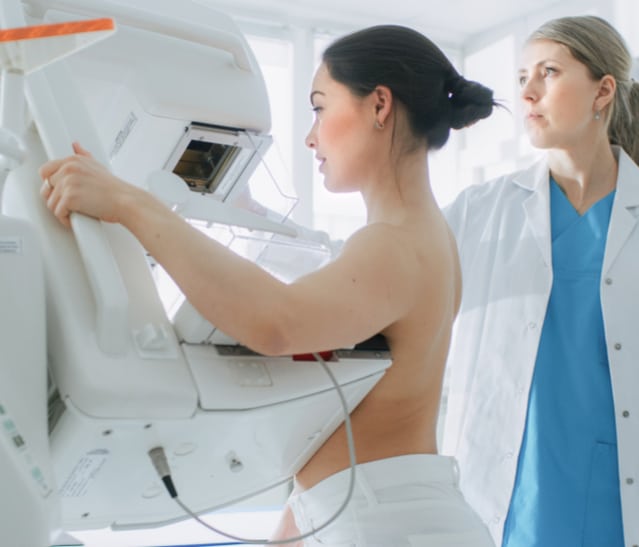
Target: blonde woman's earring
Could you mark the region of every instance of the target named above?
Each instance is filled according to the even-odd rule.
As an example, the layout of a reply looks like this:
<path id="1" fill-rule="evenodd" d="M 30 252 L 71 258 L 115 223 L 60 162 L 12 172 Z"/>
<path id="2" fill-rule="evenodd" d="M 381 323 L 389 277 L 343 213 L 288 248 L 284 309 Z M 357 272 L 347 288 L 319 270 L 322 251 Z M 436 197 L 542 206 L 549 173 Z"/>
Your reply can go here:
<path id="1" fill-rule="evenodd" d="M 601 117 L 600 112 L 601 111 L 595 111 L 594 115 L 594 119 L 596 120 L 600 120 Z"/>
<path id="2" fill-rule="evenodd" d="M 376 120 L 374 125 L 376 129 L 380 129 L 380 130 L 384 128 L 384 124 Z"/>

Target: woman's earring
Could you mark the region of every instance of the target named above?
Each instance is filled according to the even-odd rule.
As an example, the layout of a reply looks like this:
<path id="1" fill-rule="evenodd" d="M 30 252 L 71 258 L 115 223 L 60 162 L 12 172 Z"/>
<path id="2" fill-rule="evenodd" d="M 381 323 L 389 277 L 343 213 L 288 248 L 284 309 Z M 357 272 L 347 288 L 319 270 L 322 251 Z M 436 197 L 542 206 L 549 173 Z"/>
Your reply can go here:
<path id="1" fill-rule="evenodd" d="M 376 120 L 374 125 L 376 129 L 380 129 L 380 130 L 384 128 L 384 124 Z"/>
<path id="2" fill-rule="evenodd" d="M 600 120 L 601 117 L 600 112 L 601 111 L 595 111 L 594 115 L 594 119 L 596 120 Z"/>

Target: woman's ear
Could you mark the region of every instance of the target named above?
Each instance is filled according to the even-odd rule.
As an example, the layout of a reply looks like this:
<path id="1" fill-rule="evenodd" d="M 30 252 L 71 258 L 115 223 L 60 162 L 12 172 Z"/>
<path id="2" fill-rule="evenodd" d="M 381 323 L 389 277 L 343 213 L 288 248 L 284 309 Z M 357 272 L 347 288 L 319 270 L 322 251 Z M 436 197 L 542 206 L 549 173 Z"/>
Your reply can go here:
<path id="1" fill-rule="evenodd" d="M 595 111 L 601 111 L 607 108 L 612 102 L 614 98 L 617 84 L 615 78 L 611 75 L 608 74 L 603 76 L 599 82 L 599 87 L 598 92 L 595 98 Z"/>
<path id="2" fill-rule="evenodd" d="M 375 123 L 383 127 L 390 115 L 392 109 L 393 97 L 391 90 L 387 86 L 379 85 L 372 92 L 375 108 Z"/>

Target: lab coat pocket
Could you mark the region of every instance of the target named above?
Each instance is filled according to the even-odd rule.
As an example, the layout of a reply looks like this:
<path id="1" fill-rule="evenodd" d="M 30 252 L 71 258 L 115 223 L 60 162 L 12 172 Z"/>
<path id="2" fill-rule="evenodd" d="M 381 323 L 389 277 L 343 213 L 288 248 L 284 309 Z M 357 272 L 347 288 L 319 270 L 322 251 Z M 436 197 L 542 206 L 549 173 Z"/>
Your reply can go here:
<path id="1" fill-rule="evenodd" d="M 584 521 L 582 547 L 600 547 L 604 545 L 624 545 L 622 526 L 617 457 L 617 448 L 615 444 L 598 442 L 593 446 L 592 461 L 587 494 L 584 510 Z"/>
<path id="2" fill-rule="evenodd" d="M 495 547 L 487 531 L 478 530 L 476 531 L 437 533 L 426 533 L 409 535 L 408 539 L 410 547 Z"/>

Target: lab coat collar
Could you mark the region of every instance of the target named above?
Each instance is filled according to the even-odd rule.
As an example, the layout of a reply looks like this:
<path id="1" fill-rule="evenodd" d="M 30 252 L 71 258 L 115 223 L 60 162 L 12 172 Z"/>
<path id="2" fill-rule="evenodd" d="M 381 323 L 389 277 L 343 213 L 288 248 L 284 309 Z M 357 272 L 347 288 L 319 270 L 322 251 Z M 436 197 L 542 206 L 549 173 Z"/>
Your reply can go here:
<path id="1" fill-rule="evenodd" d="M 603 272 L 608 272 L 618 254 L 628 239 L 639 219 L 639 168 L 621 147 L 613 145 L 613 152 L 618 161 L 618 174 L 616 191 L 608 234 L 604 259 Z M 537 245 L 546 264 L 551 267 L 552 258 L 550 216 L 550 196 L 548 157 L 544 156 L 529 167 L 515 174 L 512 179 L 514 184 L 532 193 L 522 202 L 527 222 L 531 228 Z"/>
<path id="2" fill-rule="evenodd" d="M 624 150 L 616 146 L 612 148 L 618 160 L 618 174 L 616 186 L 616 191 L 608 234 L 603 266 L 603 272 L 608 273 L 620 251 L 627 241 L 639 220 L 639 168 L 627 154 Z"/>
<path id="3" fill-rule="evenodd" d="M 548 267 L 552 266 L 551 232 L 550 225 L 550 199 L 549 168 L 546 155 L 524 170 L 515 173 L 512 180 L 514 184 L 531 193 L 524 199 L 522 205 L 526 223 L 529 227 L 542 258 Z"/>
<path id="4" fill-rule="evenodd" d="M 639 168 L 622 148 L 613 145 L 613 151 L 618 160 L 618 174 L 616 186 L 616 200 L 626 209 L 632 213 L 631 209 L 635 209 L 633 216 L 636 218 L 639 205 Z"/>
<path id="5" fill-rule="evenodd" d="M 515 173 L 513 179 L 513 183 L 527 190 L 534 191 L 543 190 L 543 185 L 549 182 L 549 167 L 547 157 L 545 154 L 543 156 L 527 168 Z"/>
<path id="6" fill-rule="evenodd" d="M 617 193 L 616 200 L 622 202 L 624 207 L 632 209 L 639 207 L 639 168 L 622 148 L 613 144 L 612 149 L 619 165 L 617 183 Z M 549 167 L 547 157 L 548 156 L 544 155 L 530 166 L 516 173 L 513 178 L 513 182 L 517 185 L 525 189 L 532 191 L 542 190 L 544 184 L 549 182 Z"/>

